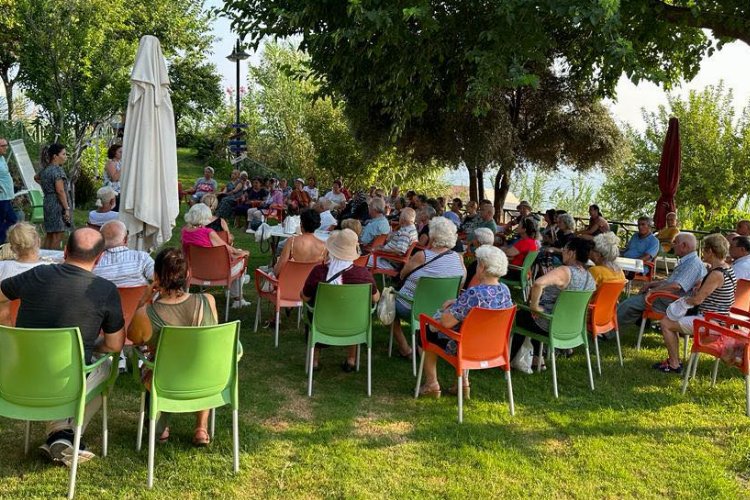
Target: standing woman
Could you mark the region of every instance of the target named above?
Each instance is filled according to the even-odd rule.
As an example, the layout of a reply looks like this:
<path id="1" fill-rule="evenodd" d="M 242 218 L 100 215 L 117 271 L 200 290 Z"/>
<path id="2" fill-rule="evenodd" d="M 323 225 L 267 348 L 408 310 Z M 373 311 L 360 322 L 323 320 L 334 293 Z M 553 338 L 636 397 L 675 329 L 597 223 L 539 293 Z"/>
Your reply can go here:
<path id="1" fill-rule="evenodd" d="M 104 173 L 104 185 L 110 187 L 116 194 L 116 202 L 113 211 L 118 212 L 119 210 L 119 206 L 121 186 L 120 182 L 121 170 L 122 145 L 118 144 L 113 144 L 108 149 L 107 154 L 108 160 L 105 166 Z"/>
<path id="2" fill-rule="evenodd" d="M 64 232 L 72 229 L 72 220 L 71 205 L 68 193 L 69 189 L 67 176 L 62 166 L 67 161 L 67 152 L 62 144 L 55 143 L 48 146 L 43 169 L 39 173 L 41 187 L 44 193 L 44 200 L 43 204 L 45 236 L 43 248 L 48 249 L 59 250 Z"/>

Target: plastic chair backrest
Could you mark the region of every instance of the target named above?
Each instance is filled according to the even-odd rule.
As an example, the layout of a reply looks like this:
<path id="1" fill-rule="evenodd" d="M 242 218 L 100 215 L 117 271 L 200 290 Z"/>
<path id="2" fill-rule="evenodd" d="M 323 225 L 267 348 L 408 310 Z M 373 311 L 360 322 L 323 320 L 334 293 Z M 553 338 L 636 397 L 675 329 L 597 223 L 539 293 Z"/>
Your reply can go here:
<path id="1" fill-rule="evenodd" d="M 381 246 L 385 244 L 387 238 L 387 234 L 382 234 L 384 235 L 379 235 L 375 237 L 369 245 L 369 246 L 375 248 L 373 247 Z"/>
<path id="2" fill-rule="evenodd" d="M 737 284 L 735 299 L 733 306 L 743 311 L 750 312 L 750 280 L 746 279 L 738 279 Z"/>
<path id="3" fill-rule="evenodd" d="M 611 323 L 616 312 L 617 303 L 622 292 L 627 283 L 626 281 L 603 282 L 596 291 L 591 303 L 592 307 L 591 318 L 594 326 L 604 326 Z"/>
<path id="4" fill-rule="evenodd" d="M 31 222 L 36 223 L 43 222 L 44 218 L 43 203 L 43 194 L 41 191 L 31 190 L 28 192 L 31 206 Z"/>
<path id="5" fill-rule="evenodd" d="M 83 393 L 83 347 L 78 328 L 39 329 L 13 328 L 2 326 L 0 330 L 0 414 L 7 414 L 8 406 L 16 405 L 39 410 L 56 407 L 60 410 L 64 407 L 63 415 L 72 416 L 76 414 L 78 401 Z"/>
<path id="6" fill-rule="evenodd" d="M 137 308 L 139 302 L 148 287 L 145 285 L 140 286 L 128 287 L 122 287 L 117 289 L 120 296 L 121 303 L 121 307 L 125 321 L 125 328 L 127 329 Z"/>
<path id="7" fill-rule="evenodd" d="M 371 326 L 371 312 L 372 290 L 370 284 L 345 285 L 336 285 L 325 283 L 320 283 L 317 288 L 313 318 L 313 326 L 317 332 L 333 337 L 348 337 L 366 332 Z"/>
<path id="8" fill-rule="evenodd" d="M 239 339 L 239 321 L 229 323 L 202 327 L 168 326 L 163 327 L 160 334 L 155 359 L 153 375 L 153 387 L 159 397 L 175 400 L 189 400 L 214 396 L 228 388 L 235 374 L 237 351 Z"/>
<path id="9" fill-rule="evenodd" d="M 529 280 L 530 276 L 530 272 L 531 268 L 537 259 L 539 251 L 530 251 L 525 257 L 523 263 L 521 273 L 521 282 L 525 284 Z"/>
<path id="10" fill-rule="evenodd" d="M 230 277 L 231 266 L 230 262 L 229 251 L 226 246 L 208 247 L 203 247 L 192 245 L 188 245 L 188 254 L 187 259 L 189 264 L 191 283 L 218 281 L 225 281 Z"/>
<path id="11" fill-rule="evenodd" d="M 20 299 L 10 301 L 9 306 L 10 310 L 9 310 L 11 326 L 15 326 L 20 306 Z"/>
<path id="12" fill-rule="evenodd" d="M 353 262 L 355 266 L 360 267 L 367 267 L 368 262 L 370 255 L 368 254 L 364 254 L 366 255 L 363 255 L 358 258 Z"/>
<path id="13" fill-rule="evenodd" d="M 461 358 L 470 361 L 479 361 L 504 357 L 509 363 L 509 338 L 515 315 L 516 309 L 515 305 L 507 309 L 493 309 L 473 308 L 466 317 L 461 327 Z"/>
<path id="14" fill-rule="evenodd" d="M 216 231 L 217 234 L 222 240 L 228 244 L 229 244 L 229 233 L 226 231 L 222 231 L 224 230 L 220 231 Z"/>
<path id="15" fill-rule="evenodd" d="M 581 291 L 562 290 L 559 295 L 554 307 L 550 324 L 550 336 L 555 337 L 555 347 L 564 348 L 572 348 L 582 344 L 586 337 L 584 333 L 586 328 L 585 321 L 589 302 L 595 290 Z"/>
<path id="16" fill-rule="evenodd" d="M 419 315 L 424 314 L 431 316 L 439 309 L 446 300 L 456 298 L 458 293 L 462 277 L 460 276 L 452 277 L 420 277 L 417 283 L 411 310 L 412 325 L 416 324 L 415 328 L 419 329 Z"/>
<path id="17" fill-rule="evenodd" d="M 284 266 L 280 271 L 279 280 L 279 287 L 280 299 L 288 301 L 301 301 L 300 294 L 307 278 L 311 271 L 320 262 L 301 262 L 287 261 Z"/>

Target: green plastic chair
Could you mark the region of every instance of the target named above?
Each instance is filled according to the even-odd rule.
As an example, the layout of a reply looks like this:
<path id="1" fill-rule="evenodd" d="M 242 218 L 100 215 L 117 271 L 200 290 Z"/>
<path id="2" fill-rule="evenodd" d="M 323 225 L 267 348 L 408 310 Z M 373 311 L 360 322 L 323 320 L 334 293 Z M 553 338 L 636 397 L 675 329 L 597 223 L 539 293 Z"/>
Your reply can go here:
<path id="1" fill-rule="evenodd" d="M 512 280 L 505 278 L 501 278 L 501 282 L 505 284 L 510 288 L 519 289 L 522 293 L 524 301 L 528 301 L 528 295 L 531 283 L 531 269 L 536 260 L 539 253 L 538 251 L 532 251 L 527 254 L 521 267 L 512 265 L 508 265 L 508 269 L 520 270 L 520 280 Z"/>
<path id="2" fill-rule="evenodd" d="M 417 376 L 416 349 L 416 335 L 420 328 L 419 315 L 425 314 L 431 317 L 441 306 L 447 300 L 456 298 L 461 284 L 462 276 L 452 277 L 423 277 L 418 280 L 413 299 L 399 294 L 399 297 L 411 303 L 411 316 L 409 322 L 409 328 L 411 336 L 413 375 Z M 389 357 L 391 356 L 393 343 L 393 327 L 391 325 L 389 345 Z M 400 320 L 396 318 L 394 322 Z"/>
<path id="3" fill-rule="evenodd" d="M 242 351 L 239 341 L 240 320 L 214 326 L 196 327 L 165 326 L 161 331 L 154 361 L 150 361 L 140 351 L 136 352 L 143 364 L 153 370 L 150 395 L 149 420 L 148 488 L 153 488 L 153 475 L 156 421 L 160 412 L 178 413 L 193 412 L 220 407 L 228 404 L 232 406 L 233 460 L 234 473 L 239 471 L 238 386 L 237 363 Z M 145 387 L 142 392 L 136 450 L 140 451 L 145 414 Z"/>
<path id="4" fill-rule="evenodd" d="M 335 346 L 346 346 L 366 344 L 367 348 L 367 396 L 371 396 L 371 364 L 372 332 L 372 315 L 374 311 L 372 305 L 372 290 L 370 284 L 340 285 L 320 283 L 317 289 L 314 308 L 306 305 L 313 313 L 312 322 L 308 321 L 310 328 L 305 369 L 308 376 L 308 397 L 312 396 L 313 373 L 312 366 L 315 344 L 320 343 Z M 357 359 L 357 372 L 359 369 L 359 349 Z"/>
<path id="5" fill-rule="evenodd" d="M 558 395 L 555 349 L 571 349 L 584 344 L 585 348 L 589 379 L 591 389 L 594 390 L 594 385 L 586 327 L 586 315 L 589 303 L 595 291 L 578 291 L 562 290 L 554 306 L 553 313 L 549 314 L 533 312 L 533 314 L 545 317 L 550 320 L 550 327 L 549 336 L 545 336 L 514 325 L 512 333 L 522 335 L 537 340 L 542 344 L 548 344 L 552 367 L 554 395 L 557 399 Z M 540 345 L 538 356 L 538 368 L 541 369 L 541 356 L 542 346 Z M 518 305 L 518 308 L 530 311 L 529 307 L 525 305 Z"/>
<path id="6" fill-rule="evenodd" d="M 118 375 L 117 353 L 109 353 L 90 365 L 85 365 L 83 345 L 78 328 L 40 329 L 14 328 L 0 325 L 0 416 L 26 421 L 24 448 L 25 455 L 29 452 L 30 421 L 46 421 L 74 418 L 74 450 L 79 449 L 86 403 L 101 394 L 103 401 L 103 424 L 102 455 L 107 456 L 107 397 Z M 86 375 L 108 360 L 113 360 L 109 381 L 87 395 Z M 74 495 L 79 453 L 73 453 L 70 471 L 68 498 L 72 499 Z"/>
<path id="7" fill-rule="evenodd" d="M 41 191 L 32 190 L 28 191 L 31 210 L 30 222 L 34 224 L 44 223 L 43 197 L 43 193 Z"/>

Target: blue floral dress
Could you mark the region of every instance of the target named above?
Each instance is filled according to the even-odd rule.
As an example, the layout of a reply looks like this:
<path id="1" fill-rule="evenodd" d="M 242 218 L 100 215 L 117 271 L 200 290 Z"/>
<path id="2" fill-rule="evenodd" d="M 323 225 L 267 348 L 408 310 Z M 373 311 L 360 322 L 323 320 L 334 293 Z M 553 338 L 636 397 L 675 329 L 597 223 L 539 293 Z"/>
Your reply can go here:
<path id="1" fill-rule="evenodd" d="M 501 283 L 497 285 L 478 285 L 463 291 L 452 305 L 448 307 L 447 312 L 449 312 L 460 322 L 453 329 L 457 331 L 460 329 L 460 323 L 463 322 L 471 310 L 476 307 L 488 309 L 505 309 L 514 306 L 508 286 Z M 457 346 L 456 342 L 438 331 L 430 340 L 443 347 L 446 352 L 450 355 L 456 355 L 457 351 Z M 439 321 L 444 311 L 439 309 L 432 317 Z"/>

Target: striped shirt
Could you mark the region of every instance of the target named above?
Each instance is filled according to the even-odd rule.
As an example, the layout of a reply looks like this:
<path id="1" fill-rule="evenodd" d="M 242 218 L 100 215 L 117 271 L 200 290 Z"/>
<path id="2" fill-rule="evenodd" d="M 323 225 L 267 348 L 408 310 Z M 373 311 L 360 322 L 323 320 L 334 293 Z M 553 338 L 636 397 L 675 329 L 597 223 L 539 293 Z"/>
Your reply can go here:
<path id="1" fill-rule="evenodd" d="M 411 225 L 402 227 L 398 230 L 390 233 L 384 247 L 389 250 L 396 252 L 401 255 L 405 254 L 411 244 L 417 241 L 418 235 L 417 228 L 413 224 Z"/>
<path id="2" fill-rule="evenodd" d="M 119 288 L 146 285 L 153 278 L 154 268 L 154 261 L 147 252 L 132 250 L 125 246 L 118 246 L 104 251 L 100 260 L 97 265 L 93 270 L 94 274 L 108 280 L 113 283 Z"/>
<path id="3" fill-rule="evenodd" d="M 707 312 L 713 312 L 724 313 L 728 312 L 734 302 L 737 282 L 733 267 L 721 268 L 712 268 L 709 272 L 718 271 L 723 274 L 723 284 L 717 288 L 709 295 L 704 300 L 699 307 L 699 311 L 702 315 Z"/>
<path id="4" fill-rule="evenodd" d="M 692 252 L 682 257 L 671 274 L 665 279 L 664 283 L 675 283 L 679 285 L 683 293 L 686 293 L 693 289 L 698 282 L 706 275 L 706 270 L 705 266 L 698 256 L 696 252 Z"/>
<path id="5" fill-rule="evenodd" d="M 397 299 L 404 306 L 410 308 L 410 303 L 401 297 L 407 297 L 411 300 L 413 298 L 418 282 L 421 277 L 449 277 L 458 276 L 465 277 L 465 268 L 463 264 L 463 260 L 460 254 L 452 251 L 447 255 L 443 256 L 432 262 L 439 254 L 429 249 L 424 250 L 425 265 L 409 275 L 404 284 L 398 293 Z"/>

